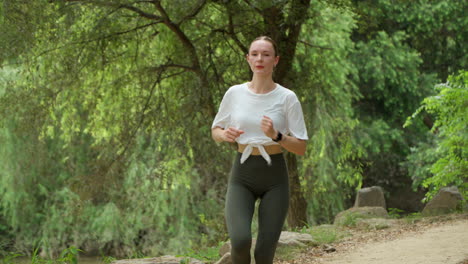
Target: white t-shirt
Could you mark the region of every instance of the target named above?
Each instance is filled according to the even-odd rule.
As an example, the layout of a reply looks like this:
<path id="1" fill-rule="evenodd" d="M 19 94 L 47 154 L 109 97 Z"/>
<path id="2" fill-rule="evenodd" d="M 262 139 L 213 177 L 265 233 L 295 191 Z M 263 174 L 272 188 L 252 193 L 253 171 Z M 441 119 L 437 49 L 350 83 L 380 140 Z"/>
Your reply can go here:
<path id="1" fill-rule="evenodd" d="M 300 102 L 294 92 L 278 84 L 273 90 L 265 94 L 257 94 L 249 89 L 247 83 L 230 87 L 224 96 L 220 105 L 219 110 L 213 122 L 212 127 L 220 127 L 224 129 L 231 127 L 245 131 L 242 135 L 236 139 L 237 143 L 248 145 L 245 150 L 241 158 L 241 164 L 245 161 L 252 152 L 252 147 L 258 147 L 263 157 L 270 163 L 270 157 L 262 146 L 279 144 L 264 134 L 261 128 L 261 121 L 264 115 L 272 119 L 274 128 L 282 133 L 291 135 L 299 139 L 306 140 L 308 139 L 307 131 Z"/>

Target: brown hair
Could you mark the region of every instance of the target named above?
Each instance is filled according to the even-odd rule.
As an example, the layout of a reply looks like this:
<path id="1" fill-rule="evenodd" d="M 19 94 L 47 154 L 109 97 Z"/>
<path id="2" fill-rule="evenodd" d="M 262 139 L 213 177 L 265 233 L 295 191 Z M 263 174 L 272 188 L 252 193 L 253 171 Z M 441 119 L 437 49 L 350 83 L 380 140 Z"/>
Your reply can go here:
<path id="1" fill-rule="evenodd" d="M 256 41 L 263 40 L 271 43 L 274 49 L 275 55 L 275 56 L 279 56 L 278 48 L 276 42 L 271 38 L 267 36 L 260 36 L 256 38 L 251 42 L 250 46 L 251 45 Z"/>

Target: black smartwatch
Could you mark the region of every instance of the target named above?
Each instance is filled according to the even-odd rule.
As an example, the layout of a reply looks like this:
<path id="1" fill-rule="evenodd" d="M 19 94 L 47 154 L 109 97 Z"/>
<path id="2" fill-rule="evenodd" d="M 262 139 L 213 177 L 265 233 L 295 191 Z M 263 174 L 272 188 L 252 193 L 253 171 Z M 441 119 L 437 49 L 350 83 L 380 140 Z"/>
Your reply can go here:
<path id="1" fill-rule="evenodd" d="M 281 132 L 278 131 L 278 133 L 276 139 L 273 139 L 274 142 L 278 142 L 282 140 L 282 136 L 283 136 Z"/>

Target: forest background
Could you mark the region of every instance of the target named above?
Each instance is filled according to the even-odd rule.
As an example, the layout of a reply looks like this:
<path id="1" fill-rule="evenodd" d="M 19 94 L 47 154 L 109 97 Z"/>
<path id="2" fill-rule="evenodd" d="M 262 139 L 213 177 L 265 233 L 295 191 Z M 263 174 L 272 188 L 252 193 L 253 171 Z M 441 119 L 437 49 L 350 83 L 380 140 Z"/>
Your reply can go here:
<path id="1" fill-rule="evenodd" d="M 216 144 L 210 137 L 210 126 L 224 92 L 232 85 L 248 81 L 251 76 L 245 57 L 251 40 L 260 35 L 269 35 L 278 42 L 281 58 L 274 79 L 297 93 L 302 104 L 310 138 L 306 155 L 302 158 L 287 154 L 292 194 L 287 229 L 332 222 L 336 213 L 351 207 L 357 188 L 378 185 L 384 188 L 389 208 L 397 208 L 408 213 L 421 210 L 422 200 L 428 201 L 441 186 L 456 185 L 467 199 L 467 140 L 468 78 L 467 67 L 468 31 L 467 2 L 462 0 L 288 0 L 149 0 L 145 1 L 97 0 L 1 0 L 0 12 L 0 252 L 18 251 L 27 254 L 36 248 L 51 256 L 71 246 L 115 256 L 175 254 L 215 245 L 227 239 L 223 211 L 227 179 L 234 151 L 228 144 Z"/>

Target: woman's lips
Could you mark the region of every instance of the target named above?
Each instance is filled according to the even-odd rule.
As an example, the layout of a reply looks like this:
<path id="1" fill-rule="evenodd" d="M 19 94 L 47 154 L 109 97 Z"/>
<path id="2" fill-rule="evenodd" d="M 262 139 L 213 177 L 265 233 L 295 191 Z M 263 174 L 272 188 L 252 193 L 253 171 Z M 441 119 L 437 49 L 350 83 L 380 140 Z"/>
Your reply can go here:
<path id="1" fill-rule="evenodd" d="M 265 67 L 263 66 L 256 66 L 257 69 L 263 69 Z"/>

